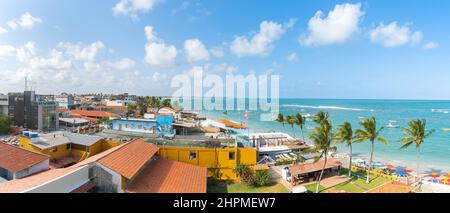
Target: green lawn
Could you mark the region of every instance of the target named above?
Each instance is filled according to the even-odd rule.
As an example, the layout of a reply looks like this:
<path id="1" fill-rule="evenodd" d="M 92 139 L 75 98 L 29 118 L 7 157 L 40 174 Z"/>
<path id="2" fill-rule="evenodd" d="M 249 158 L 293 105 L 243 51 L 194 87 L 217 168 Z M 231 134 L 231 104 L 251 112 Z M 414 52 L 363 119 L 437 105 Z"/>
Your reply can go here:
<path id="1" fill-rule="evenodd" d="M 249 186 L 244 183 L 237 182 L 235 183 L 227 181 L 212 181 L 208 180 L 207 191 L 209 193 L 288 193 L 288 191 L 282 184 L 278 183 L 267 186 L 259 187 L 255 187 Z"/>
<path id="2" fill-rule="evenodd" d="M 374 188 L 383 184 L 389 181 L 388 179 L 371 175 L 371 179 L 370 183 L 367 184 L 365 181 L 365 173 L 352 173 L 352 179 L 349 181 L 342 183 L 328 189 L 332 189 L 341 191 L 341 190 L 345 191 L 349 193 L 362 193 L 366 191 L 367 190 Z M 306 189 L 310 192 L 315 193 L 316 186 L 316 182 L 311 184 L 305 185 Z M 325 194 L 326 190 L 323 186 L 319 186 L 319 192 Z M 348 170 L 346 169 L 342 169 L 340 174 L 348 174 Z M 358 176 L 353 176 L 353 175 L 357 175 Z M 359 176 L 360 178 L 356 177 Z"/>
<path id="3" fill-rule="evenodd" d="M 304 186 L 308 191 L 310 193 L 315 193 L 316 191 L 317 184 L 315 183 L 311 183 L 313 184 L 304 185 Z M 319 192 L 322 193 L 324 193 L 322 192 L 326 189 L 321 185 L 319 185 Z"/>

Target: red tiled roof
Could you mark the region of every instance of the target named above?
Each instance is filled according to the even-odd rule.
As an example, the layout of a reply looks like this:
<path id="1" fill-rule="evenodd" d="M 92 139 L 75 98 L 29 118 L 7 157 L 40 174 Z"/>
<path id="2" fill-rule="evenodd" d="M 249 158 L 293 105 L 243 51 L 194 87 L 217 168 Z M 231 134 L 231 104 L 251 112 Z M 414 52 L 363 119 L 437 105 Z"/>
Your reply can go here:
<path id="1" fill-rule="evenodd" d="M 312 163 L 305 163 L 295 164 L 289 167 L 292 175 L 305 174 L 313 172 L 321 171 L 323 167 L 324 162 L 323 160 Z M 339 160 L 332 158 L 330 159 L 328 159 L 326 164 L 325 169 L 333 168 L 339 166 L 343 165 L 342 164 Z"/>
<path id="2" fill-rule="evenodd" d="M 65 108 L 61 108 L 58 110 L 60 114 L 61 113 L 68 111 L 70 109 Z"/>
<path id="3" fill-rule="evenodd" d="M 128 179 L 132 179 L 153 156 L 157 152 L 159 148 L 155 146 L 149 144 L 140 139 L 135 140 L 130 142 L 120 148 L 98 160 L 98 162 Z"/>
<path id="4" fill-rule="evenodd" d="M 10 145 L 2 143 L 0 143 L 0 167 L 5 169 L 14 173 L 24 170 L 49 159 L 48 157 L 31 151 Z"/>
<path id="5" fill-rule="evenodd" d="M 67 167 L 69 168 L 54 169 L 48 170 L 44 172 L 38 173 L 24 178 L 11 180 L 0 184 L 0 193 L 17 193 L 25 191 L 42 184 L 60 177 L 69 173 L 77 169 L 77 167 Z"/>
<path id="6" fill-rule="evenodd" d="M 70 113 L 73 116 L 78 116 L 95 117 L 112 117 L 119 116 L 113 113 L 103 111 L 99 111 L 81 110 L 71 110 Z"/>
<path id="7" fill-rule="evenodd" d="M 98 120 L 99 119 L 84 116 L 80 116 L 80 118 L 87 120 L 91 122 L 97 122 Z"/>
<path id="8" fill-rule="evenodd" d="M 130 186 L 125 189 L 126 192 L 133 193 L 206 193 L 207 181 L 207 169 L 202 167 L 197 166 L 166 159 L 158 158 L 149 164 L 145 170 L 140 173 Z"/>

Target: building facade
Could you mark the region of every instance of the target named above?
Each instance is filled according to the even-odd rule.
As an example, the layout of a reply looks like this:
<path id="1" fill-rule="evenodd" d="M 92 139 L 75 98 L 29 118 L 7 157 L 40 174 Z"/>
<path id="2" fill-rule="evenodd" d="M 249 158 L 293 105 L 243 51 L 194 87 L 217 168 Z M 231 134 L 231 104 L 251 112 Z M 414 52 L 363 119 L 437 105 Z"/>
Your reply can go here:
<path id="1" fill-rule="evenodd" d="M 61 93 L 60 95 L 56 95 L 55 97 L 55 101 L 58 103 L 59 108 L 64 109 L 68 109 L 74 106 L 74 97 L 72 95 L 65 93 Z"/>
<path id="2" fill-rule="evenodd" d="M 10 118 L 12 125 L 19 126 L 29 129 L 44 131 L 51 131 L 59 129 L 59 119 L 58 104 L 54 100 L 53 96 L 47 95 L 36 95 L 34 91 L 26 91 L 23 93 L 10 93 L 8 99 L 8 115 Z"/>
<path id="3" fill-rule="evenodd" d="M 8 116 L 8 95 L 0 94 L 0 115 L 7 116 Z"/>

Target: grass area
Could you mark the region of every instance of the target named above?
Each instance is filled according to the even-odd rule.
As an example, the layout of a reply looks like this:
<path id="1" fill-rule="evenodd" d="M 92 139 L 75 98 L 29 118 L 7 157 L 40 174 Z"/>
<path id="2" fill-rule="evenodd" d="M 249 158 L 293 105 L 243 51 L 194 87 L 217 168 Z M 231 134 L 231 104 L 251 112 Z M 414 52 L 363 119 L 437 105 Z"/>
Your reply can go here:
<path id="1" fill-rule="evenodd" d="M 308 191 L 308 193 L 315 193 L 316 191 L 317 183 L 311 183 L 313 184 L 304 185 L 304 186 Z M 321 185 L 319 185 L 319 193 L 323 193 L 325 189 L 326 188 Z"/>
<path id="2" fill-rule="evenodd" d="M 208 180 L 207 191 L 209 193 L 288 193 L 288 191 L 282 184 L 278 183 L 273 184 L 266 186 L 259 187 L 255 187 L 249 186 L 244 183 L 227 181 L 222 181 Z"/>
<path id="3" fill-rule="evenodd" d="M 382 177 L 374 176 L 376 175 L 371 175 L 371 179 L 370 183 L 366 183 L 366 178 L 365 180 L 366 175 L 365 173 L 357 172 L 353 173 L 352 174 L 352 179 L 346 182 L 337 185 L 330 188 L 326 189 L 322 186 L 319 186 L 319 192 L 321 193 L 325 193 L 328 191 L 326 190 L 335 191 L 344 191 L 348 193 L 362 193 L 366 191 L 367 190 L 374 188 L 383 184 L 389 181 L 388 179 Z M 312 183 L 312 184 L 305 185 L 306 189 L 310 192 L 315 193 L 316 187 L 316 183 Z M 348 169 L 342 169 L 341 174 L 347 175 L 348 173 Z"/>

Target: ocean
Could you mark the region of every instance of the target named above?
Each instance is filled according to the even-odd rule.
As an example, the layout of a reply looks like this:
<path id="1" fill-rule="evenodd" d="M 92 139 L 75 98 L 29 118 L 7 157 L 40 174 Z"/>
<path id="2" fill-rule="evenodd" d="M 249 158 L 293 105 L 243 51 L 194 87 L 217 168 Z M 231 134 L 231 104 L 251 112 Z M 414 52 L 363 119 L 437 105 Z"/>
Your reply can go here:
<path id="1" fill-rule="evenodd" d="M 376 117 L 378 126 L 386 126 L 390 122 L 401 127 L 406 127 L 408 122 L 413 119 L 427 119 L 427 128 L 437 130 L 421 145 L 421 168 L 422 172 L 450 172 L 450 131 L 444 131 L 445 128 L 450 128 L 450 101 L 395 100 L 354 100 L 332 99 L 280 99 L 280 112 L 286 115 L 299 113 L 313 115 L 319 111 L 324 111 L 329 112 L 334 128 L 346 121 L 351 123 L 354 130 L 360 127 L 358 123 L 363 119 L 373 116 Z M 374 157 L 376 161 L 382 161 L 400 165 L 404 165 L 414 170 L 417 156 L 415 146 L 411 146 L 406 149 L 400 149 L 401 144 L 400 139 L 404 135 L 400 128 L 386 128 L 382 131 L 381 135 L 389 140 L 388 146 L 376 141 Z M 288 124 L 283 128 L 281 124 L 275 121 L 260 121 L 260 111 L 249 111 L 248 125 L 251 131 L 260 131 L 264 132 L 279 131 L 301 138 L 301 132 L 299 126 L 294 126 L 294 132 Z M 228 111 L 226 116 L 223 110 L 200 111 L 205 116 L 213 119 L 222 118 L 245 123 L 244 111 Z M 366 157 L 370 155 L 370 143 L 364 142 L 362 143 L 356 143 L 353 147 L 354 156 Z M 306 139 L 311 130 L 316 125 L 308 118 L 304 131 Z M 335 144 L 338 148 L 338 152 L 348 152 L 348 148 L 344 145 L 340 144 Z"/>

